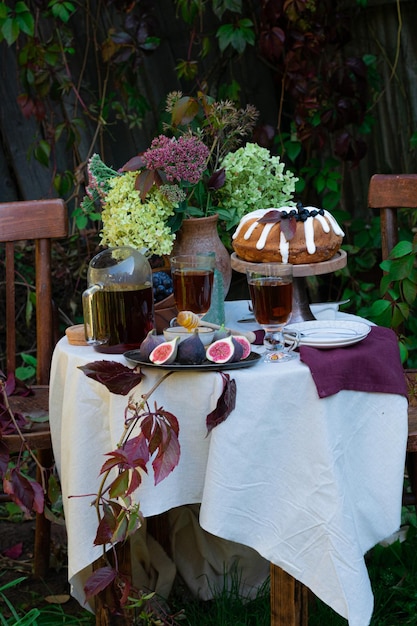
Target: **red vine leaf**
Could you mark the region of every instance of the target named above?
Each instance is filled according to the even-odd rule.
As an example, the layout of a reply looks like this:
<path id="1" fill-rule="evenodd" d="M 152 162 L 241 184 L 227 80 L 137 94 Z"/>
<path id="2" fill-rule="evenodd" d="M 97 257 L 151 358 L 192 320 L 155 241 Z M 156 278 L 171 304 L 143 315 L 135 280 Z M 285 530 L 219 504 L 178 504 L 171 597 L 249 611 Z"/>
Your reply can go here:
<path id="1" fill-rule="evenodd" d="M 106 454 L 110 457 L 102 466 L 100 473 L 101 474 L 114 468 L 118 468 L 122 470 L 137 468 L 138 466 L 146 472 L 146 464 L 149 459 L 149 452 L 143 435 L 139 435 L 130 441 L 126 442 L 125 446 Z"/>
<path id="2" fill-rule="evenodd" d="M 15 560 L 21 557 L 23 553 L 23 542 L 20 542 L 11 547 L 4 550 L 3 550 L 2 554 L 8 558 L 11 559 Z"/>
<path id="3" fill-rule="evenodd" d="M 224 186 L 226 178 L 226 172 L 225 168 L 221 168 L 213 173 L 210 177 L 207 184 L 207 188 L 211 191 L 212 190 L 217 190 Z"/>
<path id="4" fill-rule="evenodd" d="M 163 434 L 161 445 L 158 450 L 158 455 L 153 459 L 152 465 L 154 473 L 155 486 L 170 474 L 178 464 L 180 456 L 180 445 L 177 436 L 172 430 L 168 430 L 166 424 L 162 424 L 161 431 Z"/>
<path id="5" fill-rule="evenodd" d="M 217 402 L 216 408 L 206 417 L 207 434 L 211 432 L 211 430 L 226 419 L 235 408 L 236 400 L 236 382 L 233 378 L 231 381 L 229 374 L 220 371 L 220 373 L 223 379 L 223 391 Z"/>
<path id="6" fill-rule="evenodd" d="M 19 471 L 18 468 L 12 468 L 3 480 L 3 488 L 5 493 L 9 495 L 13 500 L 24 512 L 29 513 L 33 511 L 38 513 L 42 513 L 44 509 L 44 494 L 41 485 L 34 480 L 30 480 Z"/>
<path id="7" fill-rule="evenodd" d="M 143 158 L 142 154 L 138 154 L 130 159 L 124 164 L 120 170 L 122 172 L 133 171 L 137 171 L 145 167 L 146 166 L 146 162 Z"/>
<path id="8" fill-rule="evenodd" d="M 20 396 L 24 397 L 33 395 L 33 390 L 29 387 L 21 380 L 15 377 L 14 373 L 9 373 L 5 382 L 5 390 L 8 397 L 13 395 Z"/>
<path id="9" fill-rule="evenodd" d="M 126 395 L 137 385 L 141 382 L 143 376 L 140 370 L 130 368 L 118 362 L 102 360 L 90 363 L 84 366 L 78 366 L 84 373 L 88 377 L 104 385 L 112 393 L 120 395 Z"/>
<path id="10" fill-rule="evenodd" d="M 297 223 L 294 216 L 289 216 L 283 217 L 280 210 L 271 210 L 266 213 L 263 217 L 258 220 L 259 223 L 264 224 L 270 223 L 274 224 L 276 223 L 280 223 L 280 227 L 287 241 L 290 241 L 293 237 L 296 231 L 296 227 Z"/>
<path id="11" fill-rule="evenodd" d="M 282 217 L 281 215 L 281 211 L 275 209 L 271 209 L 273 210 L 268 211 L 265 215 L 258 219 L 258 222 L 262 224 L 273 223 L 277 223 L 281 222 Z"/>
<path id="12" fill-rule="evenodd" d="M 98 594 L 115 581 L 117 574 L 116 570 L 109 566 L 104 566 L 94 572 L 88 579 L 84 587 L 84 592 L 87 600 L 88 600 Z"/>

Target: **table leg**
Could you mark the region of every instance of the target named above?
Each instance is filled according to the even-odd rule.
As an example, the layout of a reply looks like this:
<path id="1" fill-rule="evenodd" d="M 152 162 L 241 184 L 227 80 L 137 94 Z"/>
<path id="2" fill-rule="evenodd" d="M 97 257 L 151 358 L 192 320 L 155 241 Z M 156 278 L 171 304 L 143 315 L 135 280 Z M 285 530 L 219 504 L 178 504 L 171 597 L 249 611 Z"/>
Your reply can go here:
<path id="1" fill-rule="evenodd" d="M 308 626 L 308 588 L 288 574 L 279 567 L 271 563 L 270 568 L 270 581 L 271 589 L 270 593 L 271 613 L 271 626 Z"/>

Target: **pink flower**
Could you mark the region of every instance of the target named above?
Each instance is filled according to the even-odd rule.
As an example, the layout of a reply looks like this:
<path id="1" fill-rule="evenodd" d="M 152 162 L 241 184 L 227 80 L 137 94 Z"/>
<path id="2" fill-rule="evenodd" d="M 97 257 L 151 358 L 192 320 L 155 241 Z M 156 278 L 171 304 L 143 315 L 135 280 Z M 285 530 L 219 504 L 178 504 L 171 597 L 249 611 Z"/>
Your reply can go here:
<path id="1" fill-rule="evenodd" d="M 193 136 L 187 137 L 182 135 L 179 139 L 173 138 L 169 138 L 164 135 L 161 135 L 152 141 L 151 147 L 142 155 L 148 169 L 153 170 L 160 169 L 164 171 L 168 180 L 180 182 L 183 181 L 195 184 L 201 179 L 203 174 L 207 167 L 207 162 L 209 155 L 209 150 L 200 140 Z"/>

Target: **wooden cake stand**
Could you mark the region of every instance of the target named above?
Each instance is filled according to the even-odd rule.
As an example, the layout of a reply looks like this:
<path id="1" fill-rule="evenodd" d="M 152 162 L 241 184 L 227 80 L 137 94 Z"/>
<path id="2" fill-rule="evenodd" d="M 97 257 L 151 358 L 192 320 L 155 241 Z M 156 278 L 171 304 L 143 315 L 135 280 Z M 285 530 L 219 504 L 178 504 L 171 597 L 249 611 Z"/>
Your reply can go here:
<path id="1" fill-rule="evenodd" d="M 293 308 L 291 318 L 291 323 L 310 320 L 316 319 L 310 309 L 307 290 L 306 277 L 331 273 L 344 268 L 347 263 L 347 253 L 343 250 L 339 250 L 332 258 L 326 261 L 316 263 L 293 265 Z M 234 270 L 240 273 L 244 273 L 258 263 L 247 262 L 241 259 L 235 253 L 231 253 L 231 265 Z"/>

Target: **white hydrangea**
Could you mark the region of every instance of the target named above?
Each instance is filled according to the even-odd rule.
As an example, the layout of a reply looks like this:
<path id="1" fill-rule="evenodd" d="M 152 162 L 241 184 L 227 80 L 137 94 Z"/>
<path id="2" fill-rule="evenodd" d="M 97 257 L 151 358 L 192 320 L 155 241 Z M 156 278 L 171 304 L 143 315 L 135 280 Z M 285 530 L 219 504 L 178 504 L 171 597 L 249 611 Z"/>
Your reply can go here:
<path id="1" fill-rule="evenodd" d="M 150 191 L 145 202 L 141 201 L 138 192 L 135 187 L 136 172 L 127 172 L 109 181 L 111 187 L 106 196 L 103 210 L 101 215 L 103 226 L 101 233 L 101 244 L 112 247 L 128 245 L 138 249 L 146 249 L 148 255 L 167 255 L 171 253 L 175 236 L 166 223 L 169 217 L 173 215 L 173 205 L 156 187 Z"/>
<path id="2" fill-rule="evenodd" d="M 220 206 L 230 212 L 230 221 L 227 225 L 228 229 L 238 224 L 242 216 L 254 210 L 293 204 L 292 200 L 295 189 L 295 183 L 299 180 L 290 171 L 284 172 L 285 166 L 278 156 L 271 156 L 268 150 L 256 144 L 249 143 L 234 152 L 226 155 L 222 163 L 226 171 L 226 178 L 224 186 L 219 190 Z"/>

